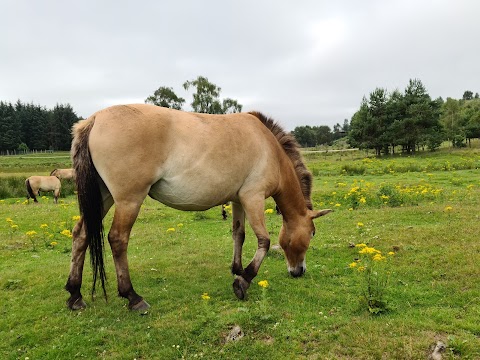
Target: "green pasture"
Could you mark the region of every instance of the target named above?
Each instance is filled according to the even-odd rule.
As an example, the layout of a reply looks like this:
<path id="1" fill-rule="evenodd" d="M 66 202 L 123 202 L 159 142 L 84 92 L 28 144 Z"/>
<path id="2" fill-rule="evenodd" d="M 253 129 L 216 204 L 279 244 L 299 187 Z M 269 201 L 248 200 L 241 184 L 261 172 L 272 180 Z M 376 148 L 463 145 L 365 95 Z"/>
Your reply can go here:
<path id="1" fill-rule="evenodd" d="M 447 150 L 435 153 L 367 159 L 364 153 L 305 153 L 306 163 L 314 174 L 313 200 L 316 208 L 331 208 L 336 211 L 316 221 L 317 230 L 307 254 L 307 272 L 301 279 L 288 276 L 282 252 L 272 248 L 251 287 L 247 301 L 237 301 L 231 287 L 233 278 L 229 270 L 233 254 L 230 221 L 222 221 L 220 207 L 203 213 L 175 211 L 147 198 L 132 232 L 129 249 L 130 269 L 134 288 L 153 306 L 144 314 L 128 311 L 125 300 L 116 296 L 116 283 L 111 251 L 107 250 L 108 302 L 98 293 L 93 301 L 90 295 L 92 282 L 88 258 L 85 267 L 83 292 L 88 308 L 73 313 L 64 306 L 69 294 L 63 289 L 69 272 L 71 243 L 70 232 L 79 213 L 74 195 L 66 195 L 56 206 L 48 195 L 37 204 L 24 204 L 24 195 L 0 197 L 0 358 L 5 359 L 303 359 L 427 359 L 437 341 L 446 343 L 443 359 L 480 359 L 480 218 L 480 153 L 477 149 Z M 383 268 L 378 269 L 388 279 L 384 295 L 385 307 L 377 316 L 370 311 L 363 297 L 366 282 L 362 272 L 350 265 L 360 257 L 358 244 L 365 244 L 389 255 Z M 28 157 L 0 157 L 0 183 L 18 175 L 45 174 L 57 167 L 70 167 L 68 155 L 60 158 Z M 275 245 L 282 218 L 269 210 L 275 206 L 271 199 L 266 204 L 267 226 Z M 244 266 L 248 263 L 256 248 L 256 240 L 248 229 L 244 250 Z M 228 334 L 238 324 L 245 335 L 237 341 L 226 341 Z M 269 282 L 266 288 L 257 285 L 262 280 Z M 109 230 L 111 212 L 104 223 Z"/>

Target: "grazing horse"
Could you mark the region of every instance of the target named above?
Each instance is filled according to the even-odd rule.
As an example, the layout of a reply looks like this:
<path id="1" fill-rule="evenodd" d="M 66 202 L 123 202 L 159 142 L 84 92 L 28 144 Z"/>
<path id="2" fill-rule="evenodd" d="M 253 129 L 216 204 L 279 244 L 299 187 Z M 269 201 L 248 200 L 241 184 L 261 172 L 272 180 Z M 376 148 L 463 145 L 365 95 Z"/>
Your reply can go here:
<path id="1" fill-rule="evenodd" d="M 134 289 L 130 277 L 127 256 L 129 236 L 142 204 L 147 195 L 170 207 L 181 210 L 200 211 L 232 201 L 234 254 L 232 266 L 234 294 L 243 300 L 270 246 L 269 234 L 266 228 L 264 213 L 265 198 L 272 196 L 282 212 L 283 223 L 278 240 L 285 253 L 288 270 L 293 277 L 301 276 L 306 270 L 305 255 L 315 229 L 313 220 L 332 210 L 312 210 L 311 193 L 312 177 L 303 163 L 295 139 L 272 120 L 257 112 L 216 115 L 185 112 L 144 104 L 109 107 L 74 125 L 73 131 L 72 158 L 75 172 L 81 218 L 74 228 L 70 273 L 65 288 L 71 294 L 66 305 L 73 310 L 86 307 L 81 294 L 82 275 L 86 249 L 90 247 L 90 258 L 93 270 L 93 291 L 99 277 L 106 298 L 105 281 L 103 231 L 102 220 L 112 205 L 115 204 L 113 220 L 108 236 L 116 270 L 119 295 L 129 300 L 129 309 L 144 310 L 150 306 Z M 245 269 L 242 265 L 242 248 L 245 237 L 245 217 L 250 224 L 258 240 L 258 246 L 252 261 Z"/>
<path id="2" fill-rule="evenodd" d="M 54 169 L 50 174 L 50 176 L 55 176 L 60 179 L 69 180 L 75 180 L 75 173 L 74 169 Z"/>
<path id="3" fill-rule="evenodd" d="M 34 198 L 33 199 L 36 204 L 38 202 L 36 197 L 39 193 L 39 191 L 53 191 L 54 197 L 54 202 L 57 203 L 59 195 L 60 195 L 61 185 L 60 181 L 57 177 L 53 176 L 32 176 L 27 178 L 25 182 L 26 187 L 27 191 L 27 202 L 30 198 Z"/>

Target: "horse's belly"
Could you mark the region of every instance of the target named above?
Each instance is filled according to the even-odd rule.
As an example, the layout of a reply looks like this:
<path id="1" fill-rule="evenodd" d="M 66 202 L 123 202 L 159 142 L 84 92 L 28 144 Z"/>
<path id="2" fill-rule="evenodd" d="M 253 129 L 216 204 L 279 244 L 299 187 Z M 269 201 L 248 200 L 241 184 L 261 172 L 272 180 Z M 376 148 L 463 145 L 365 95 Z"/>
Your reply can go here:
<path id="1" fill-rule="evenodd" d="M 170 207 L 181 210 L 196 211 L 206 210 L 210 208 L 224 203 L 230 200 L 233 200 L 231 195 L 225 191 L 219 191 L 218 187 L 210 186 L 204 189 L 200 186 L 192 184 L 188 182 L 178 183 L 161 180 L 151 187 L 149 194 L 152 198 Z"/>

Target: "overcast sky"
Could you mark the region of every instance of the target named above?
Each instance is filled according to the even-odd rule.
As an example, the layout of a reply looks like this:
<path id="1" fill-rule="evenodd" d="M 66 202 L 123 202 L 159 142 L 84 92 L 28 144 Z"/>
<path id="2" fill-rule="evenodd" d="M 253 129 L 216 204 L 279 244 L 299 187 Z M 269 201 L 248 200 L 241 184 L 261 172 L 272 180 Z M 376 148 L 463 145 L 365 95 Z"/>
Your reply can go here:
<path id="1" fill-rule="evenodd" d="M 78 116 L 87 117 L 101 108 L 120 103 L 141 103 L 160 86 L 172 87 L 176 93 L 191 102 L 191 92 L 185 92 L 181 84 L 202 74 L 222 89 L 221 97 L 237 98 L 245 111 L 258 110 L 272 117 L 289 130 L 302 125 L 334 125 L 350 118 L 359 107 L 362 98 L 378 87 L 404 90 L 410 78 L 420 78 L 431 96 L 461 98 L 465 89 L 480 93 L 480 0 L 409 0 L 323 1 L 244 0 L 106 1 L 102 0 L 60 1 L 2 0 L 0 27 L 0 100 L 14 102 L 18 99 L 51 108 L 57 103 L 70 103 Z"/>

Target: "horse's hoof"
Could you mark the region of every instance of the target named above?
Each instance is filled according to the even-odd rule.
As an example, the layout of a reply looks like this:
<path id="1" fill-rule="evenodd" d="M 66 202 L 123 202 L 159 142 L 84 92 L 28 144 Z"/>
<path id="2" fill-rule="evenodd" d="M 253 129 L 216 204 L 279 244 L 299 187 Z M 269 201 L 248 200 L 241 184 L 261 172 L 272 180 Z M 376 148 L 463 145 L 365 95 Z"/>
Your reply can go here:
<path id="1" fill-rule="evenodd" d="M 249 286 L 249 283 L 240 276 L 236 277 L 233 283 L 233 288 L 234 292 L 238 299 L 243 300 L 246 298 L 247 294 L 247 290 Z"/>
<path id="2" fill-rule="evenodd" d="M 80 297 L 73 301 L 73 302 L 69 299 L 67 302 L 67 306 L 72 310 L 78 310 L 85 309 L 87 306 L 82 297 Z"/>
<path id="3" fill-rule="evenodd" d="M 150 308 L 150 306 L 146 301 L 142 299 L 141 301 L 134 305 L 130 306 L 129 305 L 130 310 L 139 311 L 144 311 Z"/>

